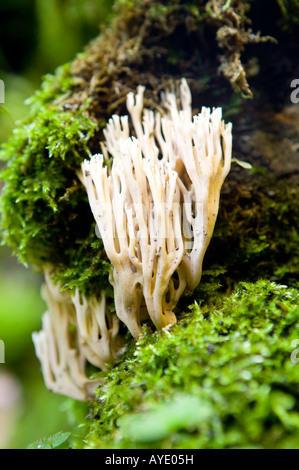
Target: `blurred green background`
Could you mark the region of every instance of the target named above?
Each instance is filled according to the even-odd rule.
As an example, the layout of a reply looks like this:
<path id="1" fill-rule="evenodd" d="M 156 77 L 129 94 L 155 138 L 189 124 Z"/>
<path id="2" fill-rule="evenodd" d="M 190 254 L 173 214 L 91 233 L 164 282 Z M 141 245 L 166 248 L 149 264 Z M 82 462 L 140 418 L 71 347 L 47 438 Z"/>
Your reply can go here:
<path id="1" fill-rule="evenodd" d="M 64 397 L 52 394 L 45 388 L 31 339 L 31 332 L 41 329 L 41 317 L 46 307 L 40 296 L 40 286 L 42 279 L 35 273 L 19 264 L 6 247 L 0 247 L 0 339 L 5 343 L 5 363 L 0 363 L 0 448 L 25 448 L 34 441 L 60 431 L 67 431 L 77 425 L 88 412 L 88 406 L 76 403 Z M 108 21 L 112 12 L 113 0 L 0 0 L 0 79 L 5 83 L 5 103 L 0 104 L 0 145 L 9 138 L 17 122 L 26 117 L 28 110 L 25 102 L 40 85 L 43 75 L 54 72 L 56 67 L 73 59 L 99 31 L 100 25 Z"/>

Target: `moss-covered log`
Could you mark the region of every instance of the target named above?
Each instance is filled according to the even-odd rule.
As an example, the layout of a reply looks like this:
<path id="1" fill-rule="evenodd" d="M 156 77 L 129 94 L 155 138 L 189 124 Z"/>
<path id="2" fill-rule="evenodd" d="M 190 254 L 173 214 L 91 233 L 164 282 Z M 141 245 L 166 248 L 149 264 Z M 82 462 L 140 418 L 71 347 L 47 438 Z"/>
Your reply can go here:
<path id="1" fill-rule="evenodd" d="M 291 342 L 296 336 L 299 271 L 298 142 L 298 106 L 290 101 L 292 79 L 299 76 L 298 45 L 294 42 L 298 11 L 297 1 L 239 1 L 117 0 L 113 22 L 71 63 L 59 68 L 54 76 L 46 76 L 41 89 L 30 101 L 30 115 L 3 147 L 1 157 L 8 161 L 1 176 L 4 182 L 1 199 L 3 241 L 11 246 L 21 261 L 40 269 L 49 263 L 56 265 L 56 278 L 65 289 L 73 291 L 77 287 L 87 296 L 99 293 L 100 289 L 111 289 L 108 280 L 110 265 L 97 235 L 85 192 L 77 173 L 84 158 L 99 151 L 105 125 L 111 114 L 126 114 L 125 103 L 127 93 L 141 84 L 146 86 L 145 105 L 157 110 L 160 92 L 172 81 L 186 77 L 192 92 L 194 113 L 203 106 L 222 106 L 225 119 L 233 122 L 234 156 L 254 165 L 250 171 L 234 166 L 223 187 L 220 210 L 215 232 L 205 258 L 202 282 L 193 293 L 182 298 L 177 309 L 178 318 L 191 307 L 192 313 L 169 332 L 146 336 L 137 347 L 133 344 L 117 367 L 108 374 L 100 405 L 95 403 L 94 422 L 88 432 L 88 446 L 144 446 L 158 445 L 206 447 L 255 446 L 297 447 L 298 426 L 298 366 L 290 361 Z M 189 393 L 199 418 L 196 424 L 188 414 L 173 422 L 171 416 L 172 406 L 183 406 Z M 166 420 L 159 441 L 153 439 L 154 432 L 138 436 L 135 432 L 144 416 L 149 422 L 149 429 L 156 430 L 160 411 Z M 129 438 L 122 433 L 125 425 L 132 431 Z M 261 14 L 271 8 L 271 16 Z"/>

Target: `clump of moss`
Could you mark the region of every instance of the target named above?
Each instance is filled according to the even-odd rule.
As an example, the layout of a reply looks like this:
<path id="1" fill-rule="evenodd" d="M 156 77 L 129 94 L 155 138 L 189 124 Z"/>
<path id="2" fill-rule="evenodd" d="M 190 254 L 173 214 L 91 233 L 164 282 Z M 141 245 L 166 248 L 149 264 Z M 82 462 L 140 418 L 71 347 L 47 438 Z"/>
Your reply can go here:
<path id="1" fill-rule="evenodd" d="M 129 349 L 124 359 L 104 377 L 104 386 L 99 391 L 99 401 L 94 406 L 94 419 L 85 437 L 88 447 L 105 448 L 222 448 L 239 447 L 276 448 L 298 447 L 299 413 L 298 387 L 299 367 L 290 357 L 293 350 L 292 341 L 298 338 L 299 314 L 299 291 L 272 282 L 262 280 L 255 283 L 238 283 L 230 296 L 215 296 L 204 307 L 194 303 L 191 313 L 168 331 L 149 334 L 146 328 L 144 337 L 139 341 L 136 348 Z"/>
<path id="2" fill-rule="evenodd" d="M 249 2 L 234 0 L 209 0 L 206 5 L 207 10 L 217 26 L 217 32 L 216 36 L 218 45 L 224 52 L 220 57 L 221 64 L 218 71 L 225 76 L 237 92 L 241 92 L 244 97 L 252 98 L 253 96 L 247 81 L 246 72 L 241 60 L 241 56 L 246 46 L 251 43 L 255 43 L 271 41 L 275 42 L 275 39 L 269 36 L 262 37 L 259 33 L 254 33 L 252 29 L 248 26 L 251 23 L 247 16 L 250 7 Z"/>
<path id="3" fill-rule="evenodd" d="M 245 176 L 241 185 L 238 181 L 240 174 L 239 169 L 232 170 L 225 183 L 222 192 L 219 215 L 212 240 L 207 252 L 204 262 L 205 271 L 202 280 L 208 282 L 217 282 L 227 289 L 231 289 L 234 283 L 239 280 L 252 281 L 265 277 L 271 280 L 295 287 L 299 285 L 299 224 L 298 185 L 283 179 L 279 181 L 264 168 L 254 167 L 250 173 Z M 199 285 L 195 295 L 204 294 L 202 285 Z"/>
<path id="4" fill-rule="evenodd" d="M 175 0 L 156 1 L 134 0 L 117 2 L 115 18 L 73 63 L 60 68 L 54 76 L 47 75 L 40 91 L 30 100 L 31 113 L 27 120 L 16 129 L 12 138 L 2 149 L 1 158 L 9 161 L 1 176 L 5 183 L 1 200 L 3 238 L 5 243 L 11 246 L 22 262 L 41 267 L 50 262 L 57 267 L 57 279 L 66 287 L 78 287 L 87 295 L 94 293 L 101 287 L 108 286 L 108 265 L 101 241 L 96 237 L 94 224 L 88 206 L 85 191 L 78 179 L 77 172 L 82 161 L 89 155 L 100 151 L 99 143 L 103 136 L 102 130 L 112 113 L 124 114 L 126 95 L 140 84 L 146 85 L 145 105 L 153 109 L 157 108 L 159 92 L 172 80 L 184 76 L 188 77 L 194 97 L 194 108 L 203 104 L 199 97 L 209 82 L 214 100 L 206 98 L 205 104 L 222 106 L 231 99 L 232 93 L 215 74 L 218 65 L 216 31 L 233 27 L 245 37 L 247 2 L 202 1 L 182 2 Z M 246 40 L 233 43 L 227 38 L 226 43 L 220 41 L 226 51 L 235 51 L 244 47 Z"/>
<path id="5" fill-rule="evenodd" d="M 92 216 L 90 212 L 86 194 L 76 174 L 83 158 L 90 156 L 89 142 L 98 126 L 90 117 L 86 110 L 87 102 L 79 109 L 75 107 L 70 108 L 62 105 L 60 100 L 74 89 L 74 80 L 70 73 L 70 65 L 65 65 L 58 70 L 55 76 L 48 75 L 45 79 L 41 89 L 29 101 L 31 108 L 30 116 L 14 133 L 11 139 L 2 147 L 1 158 L 8 162 L 1 175 L 5 183 L 1 197 L 1 222 L 3 230 L 2 234 L 4 242 L 10 245 L 23 263 L 30 263 L 37 267 L 50 263 L 57 265 L 61 270 L 72 269 L 88 260 L 88 270 L 85 274 L 85 279 L 90 276 L 91 266 L 99 265 L 99 257 L 106 260 L 101 242 L 96 236 Z M 100 267 L 94 276 L 101 280 L 104 269 Z M 87 237 L 89 241 L 86 247 Z"/>
<path id="6" fill-rule="evenodd" d="M 138 0 L 126 1 L 120 0 L 114 5 L 117 13 L 110 28 L 104 30 L 101 36 L 88 47 L 87 53 L 74 62 L 74 72 L 78 77 L 78 92 L 75 98 L 81 100 L 81 95 L 86 96 L 86 83 L 93 75 L 93 81 L 89 91 L 93 97 L 93 113 L 101 114 L 104 105 L 108 103 L 108 111 L 112 112 L 125 102 L 126 95 L 140 83 L 152 87 L 154 99 L 172 76 L 191 76 L 201 81 L 207 74 L 212 66 L 225 76 L 232 86 L 234 90 L 246 97 L 252 97 L 241 56 L 248 44 L 275 40 L 267 36 L 263 37 L 248 27 L 251 22 L 248 16 L 251 2 L 235 0 L 195 0 L 191 2 L 182 2 L 178 0 Z"/>

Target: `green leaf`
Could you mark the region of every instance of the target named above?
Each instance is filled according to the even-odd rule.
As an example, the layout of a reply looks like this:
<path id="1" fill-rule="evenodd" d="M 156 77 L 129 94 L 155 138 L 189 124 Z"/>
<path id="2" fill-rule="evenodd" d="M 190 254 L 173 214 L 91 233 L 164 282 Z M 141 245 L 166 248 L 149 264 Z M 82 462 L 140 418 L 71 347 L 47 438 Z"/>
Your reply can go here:
<path id="1" fill-rule="evenodd" d="M 237 163 L 240 166 L 245 169 L 252 169 L 252 165 L 248 162 L 241 161 L 236 158 L 234 158 L 230 161 Z"/>
<path id="2" fill-rule="evenodd" d="M 36 441 L 28 446 L 27 449 L 54 449 L 60 447 L 60 449 L 63 444 L 65 444 L 69 437 L 71 433 L 69 432 L 58 432 L 53 435 L 49 437 L 43 438 Z"/>
<path id="3" fill-rule="evenodd" d="M 181 394 L 166 402 L 154 407 L 150 410 L 146 412 L 138 414 L 130 414 L 123 417 L 118 420 L 119 429 L 122 436 L 131 439 L 141 442 L 151 442 L 162 439 L 174 432 L 184 429 L 188 430 L 193 427 L 208 421 L 212 414 L 212 410 L 210 405 L 207 400 L 185 394 Z"/>

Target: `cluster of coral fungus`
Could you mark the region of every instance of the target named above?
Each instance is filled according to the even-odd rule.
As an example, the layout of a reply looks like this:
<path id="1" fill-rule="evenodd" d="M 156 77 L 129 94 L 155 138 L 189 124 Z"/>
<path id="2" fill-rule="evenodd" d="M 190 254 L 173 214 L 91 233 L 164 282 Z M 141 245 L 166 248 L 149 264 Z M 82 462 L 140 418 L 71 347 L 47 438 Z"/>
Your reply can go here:
<path id="1" fill-rule="evenodd" d="M 144 87 L 139 87 L 136 96 L 129 92 L 127 98 L 127 107 L 131 117 L 135 137 L 130 136 L 129 116 L 112 116 L 104 132 L 105 142 L 101 143 L 102 154 L 95 155 L 83 162 L 79 177 L 86 189 L 91 209 L 108 258 L 112 264 L 109 279 L 114 289 L 115 314 L 111 312 L 106 304 L 104 290 L 100 296 L 87 298 L 76 289 L 75 295 L 60 291 L 60 286 L 51 280 L 51 268 L 47 267 L 43 294 L 49 309 L 43 317 L 43 330 L 33 335 L 37 355 L 41 362 L 46 385 L 52 390 L 83 400 L 90 398 L 99 381 L 86 376 L 86 362 L 104 370 L 123 351 L 124 343 L 119 333 L 119 320 L 125 324 L 137 340 L 142 333 L 141 321 L 151 320 L 157 329 L 165 328 L 177 322 L 174 309 L 184 290 L 193 290 L 200 281 L 203 258 L 212 235 L 218 211 L 220 190 L 230 168 L 232 144 L 231 124 L 224 124 L 221 108 L 211 110 L 204 107 L 200 113 L 192 118 L 191 95 L 187 82 L 184 78 L 178 87 L 163 93 L 161 99 L 161 113 L 144 109 L 143 102 Z"/>

